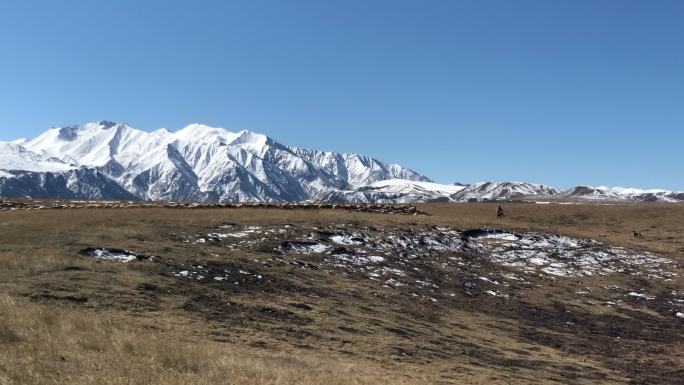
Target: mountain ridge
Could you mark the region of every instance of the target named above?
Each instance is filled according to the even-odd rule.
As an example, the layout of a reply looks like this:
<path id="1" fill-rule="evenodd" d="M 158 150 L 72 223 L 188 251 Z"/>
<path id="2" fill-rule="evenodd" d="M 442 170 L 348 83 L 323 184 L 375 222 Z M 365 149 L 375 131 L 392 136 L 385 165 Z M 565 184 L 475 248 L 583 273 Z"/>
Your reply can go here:
<path id="1" fill-rule="evenodd" d="M 324 201 L 346 203 L 405 203 L 428 202 L 529 201 L 599 202 L 605 201 L 648 202 L 684 202 L 684 193 L 658 189 L 645 190 L 632 188 L 576 186 L 565 191 L 546 185 L 512 181 L 502 182 L 489 181 L 470 184 L 455 183 L 450 185 L 435 183 L 423 174 L 397 164 L 386 163 L 369 156 L 352 153 L 339 153 L 284 145 L 268 136 L 246 130 L 235 132 L 194 122 L 173 132 L 163 128 L 149 132 L 136 129 L 125 123 L 101 121 L 77 125 L 51 128 L 36 137 L 0 143 L 0 195 L 49 198 L 110 199 L 276 202 L 283 201 Z"/>
<path id="2" fill-rule="evenodd" d="M 451 185 L 431 183 L 433 187 L 431 191 L 421 192 L 421 186 L 415 182 L 406 180 L 402 181 L 394 180 L 392 181 L 382 181 L 352 190 L 338 191 L 332 192 L 327 199 L 340 203 L 382 203 L 395 202 L 399 203 L 418 202 L 476 202 L 501 201 L 562 202 L 680 202 L 684 202 L 684 192 L 676 192 L 658 189 L 643 190 L 634 188 L 577 186 L 566 190 L 561 190 L 547 185 L 513 181 L 501 182 L 488 181 L 475 183 L 468 185 Z M 460 189 L 450 194 L 444 192 L 453 187 Z M 386 185 L 382 182 L 393 182 Z"/>
<path id="3" fill-rule="evenodd" d="M 173 132 L 164 129 L 148 132 L 135 129 L 124 123 L 101 121 L 84 124 L 50 129 L 34 138 L 23 140 L 19 143 L 3 143 L 4 147 L 15 146 L 11 157 L 8 150 L 0 154 L 0 178 L 15 179 L 18 171 L 41 173 L 72 172 L 79 169 L 93 170 L 110 179 L 138 199 L 151 200 L 282 201 L 292 201 L 318 199 L 332 190 L 355 187 L 380 180 L 396 178 L 423 181 L 430 181 L 427 177 L 400 165 L 386 163 L 365 155 L 329 152 L 286 146 L 265 135 L 244 130 L 236 132 L 195 123 Z M 1 186 L 16 186 L 0 188 L 0 195 L 17 194 L 19 184 L 15 181 L 4 181 Z M 62 189 L 53 193 L 61 196 L 66 192 Z M 38 189 L 48 196 L 51 191 Z M 27 192 L 36 190 L 26 187 Z"/>

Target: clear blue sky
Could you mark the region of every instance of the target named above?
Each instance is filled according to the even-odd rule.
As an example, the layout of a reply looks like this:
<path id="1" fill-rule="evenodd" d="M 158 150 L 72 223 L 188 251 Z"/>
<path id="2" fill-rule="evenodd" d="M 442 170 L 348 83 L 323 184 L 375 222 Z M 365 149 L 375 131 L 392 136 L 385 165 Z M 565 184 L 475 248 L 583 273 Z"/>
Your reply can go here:
<path id="1" fill-rule="evenodd" d="M 566 187 L 580 183 L 684 189 L 684 0 L 448 1 L 351 1 L 185 1 L 3 0 L 0 4 L 0 141 L 34 136 L 50 127 L 105 119 L 126 122 L 139 129 L 180 128 L 192 122 L 265 133 L 283 143 L 327 150 L 363 153 L 411 167 L 440 182 L 495 180 L 522 180 Z"/>

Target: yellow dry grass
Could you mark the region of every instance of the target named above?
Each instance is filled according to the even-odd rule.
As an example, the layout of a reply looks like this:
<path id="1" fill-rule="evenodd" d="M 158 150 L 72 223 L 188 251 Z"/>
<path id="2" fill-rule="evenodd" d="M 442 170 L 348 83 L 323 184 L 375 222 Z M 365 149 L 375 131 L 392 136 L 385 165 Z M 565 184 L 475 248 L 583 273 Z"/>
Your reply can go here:
<path id="1" fill-rule="evenodd" d="M 570 367 L 581 373 L 587 368 L 605 374 L 602 383 L 623 383 L 623 377 L 610 366 L 584 354 L 581 349 L 573 353 L 519 338 L 522 333 L 531 333 L 514 318 L 499 318 L 483 309 L 439 308 L 419 301 L 394 299 L 382 302 L 378 289 L 363 282 L 311 272 L 307 279 L 330 296 L 317 297 L 253 294 L 232 297 L 244 305 L 284 307 L 298 301 L 315 303 L 316 310 L 307 313 L 316 327 L 292 327 L 294 331 L 310 332 L 317 337 L 281 339 L 276 333 L 288 330 L 288 324 L 269 330 L 266 324 L 248 323 L 234 331 L 235 324 L 211 323 L 181 309 L 185 299 L 160 295 L 159 308 L 139 312 L 119 306 L 139 296 L 137 286 L 149 282 L 163 286 L 165 278 L 152 276 L 123 264 L 100 264 L 77 255 L 79 250 L 93 245 L 134 249 L 177 258 L 195 257 L 180 245 L 169 245 L 170 232 L 198 233 L 226 221 L 254 225 L 291 223 L 315 226 L 335 222 L 409 226 L 449 225 L 458 228 L 490 227 L 548 232 L 600 239 L 606 243 L 650 250 L 680 260 L 684 249 L 684 205 L 619 205 L 615 206 L 506 204 L 506 219 L 496 220 L 494 204 L 427 204 L 420 207 L 434 216 L 381 215 L 332 211 L 256 209 L 196 210 L 144 209 L 5 212 L 0 215 L 0 385 L 65 384 L 275 384 L 381 384 L 450 383 L 466 384 L 549 383 L 591 383 L 599 377 L 565 378 L 558 375 Z M 540 307 L 561 299 L 572 305 L 568 296 L 583 285 L 569 281 L 558 287 L 550 286 L 530 291 L 528 300 Z M 86 295 L 90 301 L 81 305 L 66 301 L 28 300 L 36 287 L 58 297 Z M 410 339 L 388 332 L 387 327 L 411 330 L 417 337 Z M 501 374 L 499 358 L 520 364 Z M 602 305 L 578 305 L 577 309 L 604 312 Z M 395 352 L 398 346 L 415 355 L 411 361 Z M 227 253 L 226 259 L 242 263 L 245 255 Z M 266 341 L 268 348 L 251 348 L 249 343 Z M 644 238 L 632 238 L 632 230 L 642 231 Z M 682 366 L 681 358 L 672 357 L 675 368 Z M 334 294 L 351 293 L 341 301 Z M 549 340 L 556 334 L 541 330 Z M 340 326 L 353 326 L 341 333 Z M 228 342 L 219 340 L 229 334 Z M 570 332 L 567 341 L 574 341 Z"/>
<path id="2" fill-rule="evenodd" d="M 161 384 L 176 385 L 220 385 L 228 384 L 243 385 L 328 384 L 332 385 L 363 384 L 404 384 L 415 383 L 392 377 L 379 368 L 340 361 L 328 362 L 312 357 L 259 353 L 240 347 L 208 341 L 198 342 L 172 332 L 145 328 L 136 328 L 134 322 L 115 315 L 101 314 L 52 305 L 39 305 L 2 294 L 0 298 L 0 385 L 62 384 L 143 385 Z"/>

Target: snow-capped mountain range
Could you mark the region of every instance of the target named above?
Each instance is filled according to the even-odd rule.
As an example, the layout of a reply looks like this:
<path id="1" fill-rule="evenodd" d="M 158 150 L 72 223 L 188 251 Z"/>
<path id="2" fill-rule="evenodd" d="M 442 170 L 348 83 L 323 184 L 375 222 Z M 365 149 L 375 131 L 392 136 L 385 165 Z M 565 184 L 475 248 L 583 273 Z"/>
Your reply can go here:
<path id="1" fill-rule="evenodd" d="M 373 183 L 353 190 L 342 190 L 332 192 L 325 198 L 330 201 L 342 203 L 437 202 L 463 202 L 508 201 L 563 202 L 684 202 L 684 192 L 675 192 L 664 190 L 645 190 L 629 188 L 611 187 L 598 187 L 578 186 L 564 191 L 546 185 L 521 182 L 482 182 L 469 185 L 446 185 L 406 180 L 388 180 Z"/>
<path id="2" fill-rule="evenodd" d="M 264 135 L 246 131 L 232 132 L 199 124 L 192 124 L 175 132 L 162 129 L 152 132 L 141 131 L 124 124 L 102 121 L 83 125 L 50 129 L 36 138 L 0 144 L 0 195 L 27 195 L 38 197 L 133 199 L 156 200 L 269 201 L 288 201 L 317 200 L 334 190 L 354 188 L 381 180 L 397 178 L 415 181 L 429 181 L 425 176 L 395 164 L 387 164 L 367 156 L 310 150 L 285 146 Z"/>
<path id="3" fill-rule="evenodd" d="M 51 129 L 35 138 L 0 143 L 0 196 L 29 196 L 39 198 L 172 200 L 222 201 L 262 201 L 266 202 L 315 200 L 351 203 L 401 203 L 434 201 L 459 202 L 494 200 L 605 201 L 684 201 L 684 193 L 671 191 L 579 186 L 565 191 L 542 185 L 519 182 L 485 182 L 468 185 L 448 185 L 434 183 L 422 174 L 396 164 L 388 164 L 367 156 L 313 150 L 283 145 L 266 136 L 248 131 L 234 132 L 194 123 L 173 133 L 163 128 L 153 132 L 137 130 L 124 123 L 101 121 L 82 125 Z"/>

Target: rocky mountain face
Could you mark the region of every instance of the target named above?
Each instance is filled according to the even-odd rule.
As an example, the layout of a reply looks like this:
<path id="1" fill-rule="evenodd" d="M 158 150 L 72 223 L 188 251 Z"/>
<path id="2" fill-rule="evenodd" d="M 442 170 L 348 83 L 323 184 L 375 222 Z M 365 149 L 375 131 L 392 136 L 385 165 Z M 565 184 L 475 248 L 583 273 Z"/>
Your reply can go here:
<path id="1" fill-rule="evenodd" d="M 388 164 L 363 155 L 317 151 L 285 146 L 266 136 L 247 131 L 233 132 L 194 123 L 174 133 L 161 129 L 150 133 L 132 128 L 126 124 L 102 121 L 83 125 L 51 129 L 33 139 L 0 144 L 0 195 L 11 196 L 23 195 L 43 197 L 165 200 L 260 201 L 287 201 L 318 200 L 332 191 L 353 188 L 385 179 L 399 178 L 418 181 L 430 181 L 425 176 L 395 164 Z"/>

